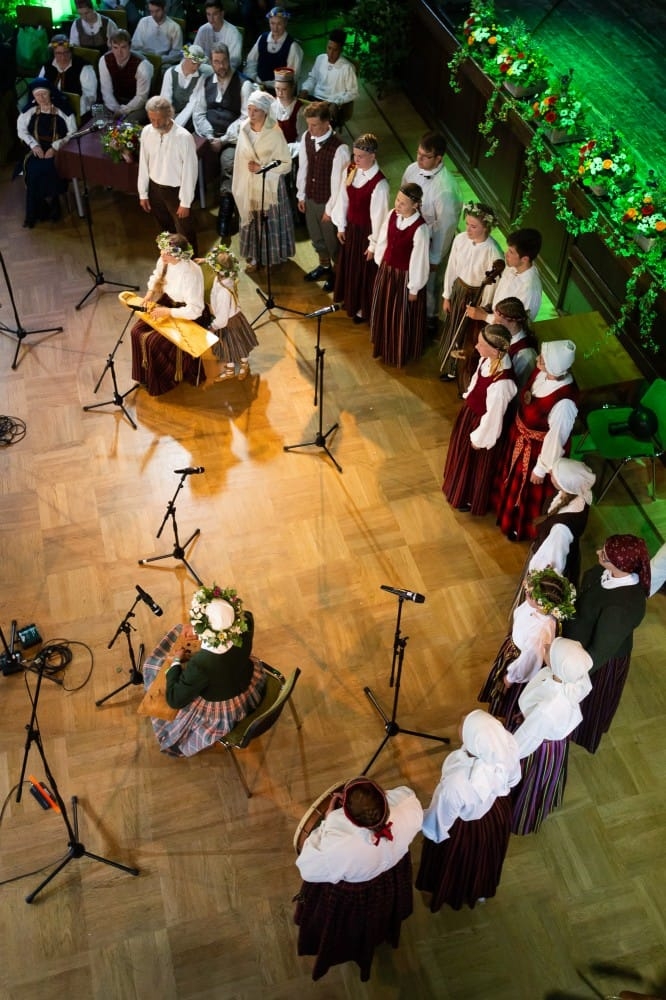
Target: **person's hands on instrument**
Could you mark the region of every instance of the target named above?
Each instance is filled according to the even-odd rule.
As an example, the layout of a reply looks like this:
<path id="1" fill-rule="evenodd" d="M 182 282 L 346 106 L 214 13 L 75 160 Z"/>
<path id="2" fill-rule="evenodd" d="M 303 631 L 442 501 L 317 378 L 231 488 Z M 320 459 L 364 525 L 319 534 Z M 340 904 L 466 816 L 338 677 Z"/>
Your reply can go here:
<path id="1" fill-rule="evenodd" d="M 165 306 L 155 306 L 151 311 L 151 316 L 156 319 L 164 319 L 170 317 L 172 313 L 171 309 Z"/>

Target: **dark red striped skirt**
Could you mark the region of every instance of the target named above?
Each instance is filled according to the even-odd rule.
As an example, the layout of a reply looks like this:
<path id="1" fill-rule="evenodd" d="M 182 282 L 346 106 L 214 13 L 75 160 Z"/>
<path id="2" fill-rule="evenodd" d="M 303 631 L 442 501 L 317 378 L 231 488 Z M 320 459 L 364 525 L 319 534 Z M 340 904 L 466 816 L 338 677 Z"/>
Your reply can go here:
<path id="1" fill-rule="evenodd" d="M 298 955 L 315 955 L 316 959 L 312 974 L 314 980 L 321 978 L 331 966 L 350 961 L 356 962 L 360 968 L 362 982 L 369 979 L 374 950 L 380 944 L 386 941 L 396 948 L 399 942 L 401 923 L 411 915 L 413 908 L 412 868 L 410 855 L 408 851 L 399 862 L 386 872 L 366 882 L 358 883 L 341 882 L 336 884 L 303 882 L 296 899 L 295 922 L 299 927 Z"/>
<path id="2" fill-rule="evenodd" d="M 409 302 L 407 284 L 409 272 L 396 269 L 383 262 L 379 269 L 374 286 L 370 324 L 373 356 L 381 358 L 386 364 L 401 367 L 411 360 L 420 358 L 424 346 L 426 327 L 426 288 L 421 289 L 415 301 Z"/>
<path id="3" fill-rule="evenodd" d="M 568 752 L 568 738 L 555 741 L 544 741 L 539 748 L 521 762 L 522 780 L 512 791 L 513 810 L 511 830 L 514 834 L 522 835 L 538 831 L 542 822 L 548 815 L 562 804 L 567 774 Z"/>
<path id="4" fill-rule="evenodd" d="M 590 675 L 592 690 L 579 705 L 584 719 L 571 735 L 570 739 L 591 753 L 595 753 L 603 736 L 609 729 L 618 708 L 629 671 L 631 656 L 611 658 L 597 671 Z"/>
<path id="5" fill-rule="evenodd" d="M 468 821 L 458 820 L 451 826 L 449 839 L 438 844 L 424 837 L 422 857 L 415 885 L 417 889 L 431 893 L 430 910 L 436 913 L 445 903 L 458 911 L 465 905 L 473 908 L 478 900 L 494 897 L 499 884 L 504 860 L 508 847 L 511 823 L 511 801 L 509 795 L 496 799 L 490 810 L 480 819 Z"/>
<path id="6" fill-rule="evenodd" d="M 481 419 L 467 405 L 463 405 L 457 416 L 449 443 L 444 472 L 442 490 L 451 506 L 458 508 L 471 502 L 471 514 L 481 516 L 488 511 L 490 489 L 496 465 L 498 449 L 497 445 L 490 449 L 473 449 L 469 437 L 479 425 Z"/>
<path id="7" fill-rule="evenodd" d="M 368 237 L 371 231 L 370 219 L 364 227 L 348 223 L 346 231 L 345 243 L 341 245 L 335 268 L 335 283 L 334 300 L 342 304 L 348 316 L 353 317 L 359 312 L 369 323 L 370 318 L 374 285 L 378 269 L 374 260 L 367 261 L 364 256 L 368 248 Z"/>
<path id="8" fill-rule="evenodd" d="M 487 678 L 478 695 L 478 702 L 489 702 L 489 713 L 497 718 L 503 719 L 505 728 L 513 733 L 522 720 L 518 702 L 519 697 L 526 685 L 525 683 L 514 683 L 509 688 L 505 688 L 503 683 L 509 666 L 520 654 L 510 635 L 505 639 L 500 648 Z"/>

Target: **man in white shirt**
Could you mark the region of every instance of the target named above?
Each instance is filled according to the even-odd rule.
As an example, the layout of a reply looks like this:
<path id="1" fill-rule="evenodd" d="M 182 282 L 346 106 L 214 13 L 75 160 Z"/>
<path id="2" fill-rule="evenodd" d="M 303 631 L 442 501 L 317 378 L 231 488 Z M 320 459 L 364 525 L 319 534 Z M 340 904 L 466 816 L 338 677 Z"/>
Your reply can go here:
<path id="1" fill-rule="evenodd" d="M 358 96 L 359 90 L 355 66 L 341 54 L 346 41 L 346 33 L 341 29 L 334 29 L 329 34 L 326 52 L 317 56 L 314 64 L 302 86 L 301 98 L 307 100 L 325 100 L 334 105 L 339 110 L 335 117 L 335 127 L 341 127 L 350 116 L 351 109 L 343 106 L 350 105 Z"/>
<path id="2" fill-rule="evenodd" d="M 513 231 L 507 238 L 507 249 L 505 253 L 506 266 L 496 285 L 491 307 L 468 306 L 466 312 L 468 317 L 488 323 L 493 321 L 494 305 L 507 298 L 516 297 L 522 302 L 530 323 L 535 322 L 541 304 L 542 294 L 542 286 L 539 273 L 534 262 L 540 251 L 542 243 L 541 234 L 537 229 L 525 229 Z"/>
<path id="3" fill-rule="evenodd" d="M 111 50 L 99 60 L 99 74 L 102 97 L 105 107 L 115 116 L 121 116 L 127 121 L 143 125 L 146 121 L 145 105 L 148 98 L 153 71 L 152 65 L 146 60 L 130 51 L 130 34 L 122 28 L 113 36 Z"/>
<path id="4" fill-rule="evenodd" d="M 197 98 L 193 114 L 194 129 L 196 134 L 208 139 L 211 150 L 220 156 L 220 194 L 230 193 L 236 144 L 242 116 L 246 113 L 247 98 L 252 89 L 250 81 L 241 82 L 240 75 L 231 69 L 228 48 L 224 43 L 214 45 L 211 57 L 213 75 L 206 78 Z"/>
<path id="5" fill-rule="evenodd" d="M 437 331 L 443 272 L 442 263 L 448 255 L 457 227 L 462 207 L 462 199 L 455 179 L 444 165 L 443 160 L 446 150 L 446 139 L 441 133 L 427 132 L 420 139 L 416 161 L 406 168 L 401 181 L 401 186 L 407 183 L 417 183 L 424 193 L 420 211 L 430 230 L 429 258 L 430 272 L 427 287 L 427 319 L 429 332 L 433 334 Z"/>
<path id="6" fill-rule="evenodd" d="M 69 39 L 71 45 L 92 48 L 105 53 L 111 45 L 111 39 L 116 31 L 116 25 L 112 20 L 98 13 L 93 6 L 94 0 L 76 0 L 77 16 L 71 25 Z"/>
<path id="7" fill-rule="evenodd" d="M 164 63 L 174 63 L 180 60 L 183 41 L 182 30 L 176 21 L 166 16 L 165 6 L 166 0 L 149 0 L 148 7 L 149 14 L 140 20 L 132 38 L 132 48 L 138 52 L 148 52 L 152 54 L 159 55 Z"/>
<path id="8" fill-rule="evenodd" d="M 138 192 L 142 210 L 155 216 L 160 232 L 180 233 L 192 246 L 197 256 L 197 237 L 191 214 L 191 206 L 194 196 L 198 171 L 196 148 L 193 136 L 184 128 L 174 122 L 174 109 L 167 99 L 161 96 L 154 96 L 147 101 L 146 108 L 150 124 L 145 126 L 141 135 L 138 181 Z"/>
<path id="9" fill-rule="evenodd" d="M 201 47 L 210 61 L 213 46 L 220 43 L 225 44 L 229 51 L 229 59 L 232 70 L 237 70 L 242 61 L 242 36 L 239 30 L 233 25 L 226 22 L 223 4 L 223 0 L 206 0 L 205 7 L 205 12 L 207 23 L 198 29 L 193 43 Z"/>

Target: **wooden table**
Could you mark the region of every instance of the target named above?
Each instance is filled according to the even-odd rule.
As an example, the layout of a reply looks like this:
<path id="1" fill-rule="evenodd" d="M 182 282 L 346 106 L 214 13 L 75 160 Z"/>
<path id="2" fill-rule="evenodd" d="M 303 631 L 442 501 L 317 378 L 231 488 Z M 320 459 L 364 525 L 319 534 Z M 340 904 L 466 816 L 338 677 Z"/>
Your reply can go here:
<path id="1" fill-rule="evenodd" d="M 645 379 L 617 337 L 610 334 L 608 326 L 600 314 L 594 311 L 538 322 L 532 326 L 539 343 L 550 340 L 569 339 L 577 345 L 576 358 L 573 368 L 573 373 L 581 393 L 581 410 L 586 411 L 610 403 L 633 406 L 637 401 Z"/>
<path id="2" fill-rule="evenodd" d="M 71 140 L 56 153 L 56 164 L 59 176 L 72 182 L 79 217 L 85 217 L 78 181 L 82 179 L 84 172 L 88 187 L 99 186 L 109 187 L 127 194 L 138 194 L 138 161 L 116 163 L 103 151 L 101 143 L 101 132 L 92 132 L 77 139 Z M 197 152 L 199 172 L 198 186 L 199 202 L 202 208 L 206 208 L 205 195 L 204 162 L 205 151 L 208 147 L 208 140 L 198 136 L 194 136 Z"/>

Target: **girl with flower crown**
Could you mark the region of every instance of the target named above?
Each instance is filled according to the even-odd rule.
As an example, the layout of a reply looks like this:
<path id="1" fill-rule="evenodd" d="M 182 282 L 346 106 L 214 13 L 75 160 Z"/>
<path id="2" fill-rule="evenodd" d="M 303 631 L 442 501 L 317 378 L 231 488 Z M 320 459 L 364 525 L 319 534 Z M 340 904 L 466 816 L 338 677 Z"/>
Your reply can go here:
<path id="1" fill-rule="evenodd" d="M 455 347 L 454 339 L 460 342 L 460 336 L 456 337 L 465 314 L 466 306 L 472 301 L 478 301 L 481 306 L 490 306 L 494 290 L 492 283 L 482 287 L 482 282 L 496 260 L 503 260 L 504 255 L 496 241 L 489 235 L 496 222 L 494 210 L 487 205 L 479 202 L 468 202 L 463 205 L 465 231 L 456 235 L 452 244 L 444 275 L 442 298 L 444 321 L 439 351 L 439 358 L 443 363 L 447 353 Z M 473 355 L 479 326 L 469 319 L 463 326 L 464 338 L 460 346 L 467 359 Z M 454 380 L 459 366 L 462 373 L 466 366 L 456 364 L 456 359 L 449 354 L 439 378 Z M 471 372 L 459 384 L 461 394 L 468 388 Z"/>
<path id="2" fill-rule="evenodd" d="M 160 252 L 160 257 L 148 281 L 147 291 L 142 304 L 156 318 L 189 319 L 206 326 L 207 316 L 204 300 L 204 284 L 201 269 L 192 259 L 193 249 L 183 235 L 163 232 L 156 239 Z M 132 376 L 135 381 L 146 385 L 150 395 L 159 395 L 168 391 L 181 381 L 186 381 L 194 385 L 205 378 L 197 359 L 183 351 L 140 319 L 131 330 L 132 352 Z"/>
<path id="3" fill-rule="evenodd" d="M 172 756 L 191 756 L 216 743 L 260 704 L 266 683 L 265 674 L 261 661 L 251 655 L 254 630 L 253 614 L 246 610 L 234 589 L 224 589 L 214 583 L 211 588 L 203 586 L 193 596 L 189 613 L 190 624 L 173 628 L 143 665 L 144 683 L 149 688 L 167 658 L 172 657 L 166 676 L 166 701 L 171 708 L 179 710 L 173 720 L 154 719 L 152 723 L 161 750 Z M 194 640 L 200 640 L 200 650 L 187 658 L 183 650 Z"/>
<path id="4" fill-rule="evenodd" d="M 505 727 L 513 732 L 518 724 L 518 699 L 521 691 L 543 665 L 546 649 L 556 636 L 559 624 L 574 615 L 575 587 L 566 579 L 549 567 L 543 570 L 528 573 L 525 582 L 525 600 L 514 610 L 511 631 L 503 642 L 478 697 L 479 702 L 488 702 L 490 715 L 504 719 Z"/>
<path id="5" fill-rule="evenodd" d="M 223 381 L 236 377 L 236 366 L 238 365 L 238 380 L 243 381 L 250 373 L 249 354 L 258 343 L 254 330 L 241 310 L 238 299 L 238 281 L 239 263 L 237 258 L 224 244 L 220 243 L 211 249 L 203 260 L 215 273 L 215 278 L 210 295 L 210 308 L 213 315 L 210 328 L 219 336 L 219 343 L 213 347 L 213 352 L 223 365 L 215 381 Z"/>

